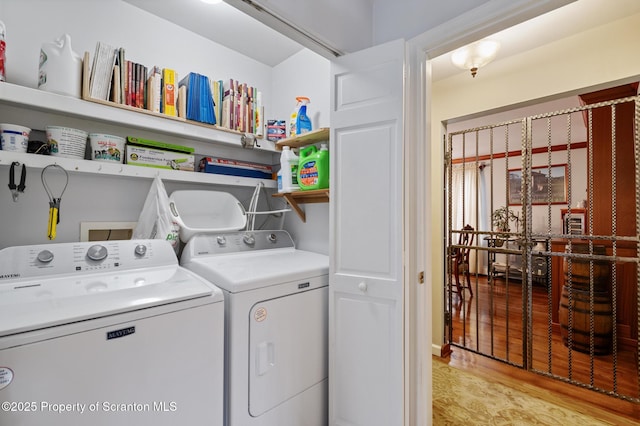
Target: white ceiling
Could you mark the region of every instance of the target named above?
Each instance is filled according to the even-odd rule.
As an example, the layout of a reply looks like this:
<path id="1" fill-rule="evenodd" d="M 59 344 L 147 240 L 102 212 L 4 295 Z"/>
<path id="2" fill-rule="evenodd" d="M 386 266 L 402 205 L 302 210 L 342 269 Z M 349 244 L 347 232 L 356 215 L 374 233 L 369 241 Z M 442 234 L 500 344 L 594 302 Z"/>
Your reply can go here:
<path id="1" fill-rule="evenodd" d="M 496 57 L 495 61 L 523 52 L 590 29 L 640 12 L 640 0 L 579 0 L 488 37 L 500 42 L 500 48 Z M 432 59 L 433 80 L 438 81 L 461 71 L 452 64 L 450 53 Z M 483 71 L 479 69 L 479 74 Z"/>
<path id="2" fill-rule="evenodd" d="M 207 5 L 198 0 L 124 0 L 124 1 L 192 31 L 204 37 L 270 66 L 276 65 L 303 48 L 300 44 L 279 33 L 226 3 L 215 5 Z M 493 35 L 490 37 L 502 43 L 495 61 L 528 50 L 617 19 L 640 12 L 640 0 L 580 0 Z M 465 71 L 460 70 L 451 64 L 449 53 L 432 60 L 434 81 Z M 442 0 L 424 0 L 434 4 L 428 9 L 431 15 L 436 14 L 442 9 L 442 19 L 431 19 L 431 22 L 440 22 L 450 19 L 450 11 L 443 10 L 439 5 Z M 375 0 L 379 2 L 396 2 L 399 0 Z M 411 5 L 411 1 L 403 0 L 407 5 Z M 403 23 L 399 21 L 397 25 L 402 28 Z"/>
<path id="3" fill-rule="evenodd" d="M 303 46 L 265 25 L 248 15 L 223 2 L 215 5 L 206 4 L 198 0 L 122 0 L 128 3 L 191 31 L 201 36 L 272 67 L 280 63 L 287 58 L 303 49 Z"/>

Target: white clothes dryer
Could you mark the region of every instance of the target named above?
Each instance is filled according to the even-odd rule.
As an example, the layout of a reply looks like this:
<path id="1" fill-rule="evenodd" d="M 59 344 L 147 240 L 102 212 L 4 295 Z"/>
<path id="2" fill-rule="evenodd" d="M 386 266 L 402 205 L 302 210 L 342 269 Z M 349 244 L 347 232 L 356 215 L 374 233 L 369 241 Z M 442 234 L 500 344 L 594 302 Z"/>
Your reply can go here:
<path id="1" fill-rule="evenodd" d="M 161 240 L 130 240 L 83 243 L 66 243 L 13 247 L 0 250 L 0 424 L 25 426 L 120 425 L 221 425 L 223 421 L 223 340 L 224 304 L 222 291 L 190 271 L 180 267 L 171 244 Z"/>
<path id="2" fill-rule="evenodd" d="M 225 425 L 231 426 L 325 426 L 328 421 L 328 256 L 296 249 L 290 235 L 285 231 L 242 231 L 215 235 L 197 235 L 191 238 L 183 250 L 181 264 L 205 278 L 224 291 L 225 300 Z"/>

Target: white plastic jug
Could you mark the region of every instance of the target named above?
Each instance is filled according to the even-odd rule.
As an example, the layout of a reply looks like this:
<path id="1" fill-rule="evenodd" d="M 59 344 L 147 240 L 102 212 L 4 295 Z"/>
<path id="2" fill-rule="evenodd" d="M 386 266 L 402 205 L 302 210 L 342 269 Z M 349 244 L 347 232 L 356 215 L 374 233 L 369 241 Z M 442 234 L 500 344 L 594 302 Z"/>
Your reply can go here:
<path id="1" fill-rule="evenodd" d="M 53 42 L 43 43 L 40 54 L 38 82 L 38 88 L 44 90 L 60 94 L 73 96 L 79 98 L 81 94 L 82 58 L 71 49 L 71 40 L 69 34 L 65 34 Z"/>

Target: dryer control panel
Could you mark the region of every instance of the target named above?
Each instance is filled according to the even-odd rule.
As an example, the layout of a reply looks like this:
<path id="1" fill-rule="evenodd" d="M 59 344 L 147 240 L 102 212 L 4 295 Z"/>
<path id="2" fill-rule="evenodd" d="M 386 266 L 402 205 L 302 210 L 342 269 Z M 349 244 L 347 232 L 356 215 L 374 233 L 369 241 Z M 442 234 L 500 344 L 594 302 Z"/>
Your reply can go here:
<path id="1" fill-rule="evenodd" d="M 207 235 L 203 234 L 192 237 L 185 249 L 193 257 L 216 254 L 236 253 L 263 250 L 290 248 L 295 248 L 294 242 L 288 232 L 281 230 L 260 230 L 258 231 L 244 231 Z"/>

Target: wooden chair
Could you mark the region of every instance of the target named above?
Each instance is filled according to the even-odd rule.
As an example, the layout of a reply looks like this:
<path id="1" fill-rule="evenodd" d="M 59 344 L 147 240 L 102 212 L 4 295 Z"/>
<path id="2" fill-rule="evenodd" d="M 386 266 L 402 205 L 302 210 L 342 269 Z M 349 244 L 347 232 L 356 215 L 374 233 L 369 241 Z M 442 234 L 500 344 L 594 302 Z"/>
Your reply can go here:
<path id="1" fill-rule="evenodd" d="M 458 246 L 465 246 L 463 247 L 457 247 L 451 252 L 452 272 L 455 278 L 457 293 L 461 296 L 464 288 L 468 288 L 472 297 L 473 295 L 473 291 L 471 286 L 470 277 L 469 264 L 470 248 L 473 244 L 475 234 L 473 233 L 474 229 L 471 225 L 467 224 L 463 228 L 459 235 Z M 460 281 L 460 274 L 464 274 L 466 277 L 466 285 Z"/>

